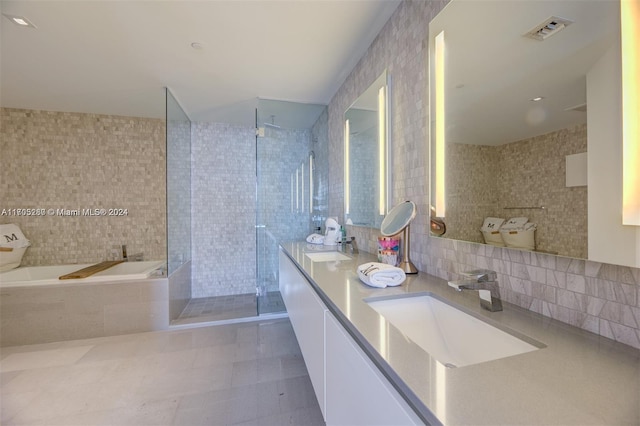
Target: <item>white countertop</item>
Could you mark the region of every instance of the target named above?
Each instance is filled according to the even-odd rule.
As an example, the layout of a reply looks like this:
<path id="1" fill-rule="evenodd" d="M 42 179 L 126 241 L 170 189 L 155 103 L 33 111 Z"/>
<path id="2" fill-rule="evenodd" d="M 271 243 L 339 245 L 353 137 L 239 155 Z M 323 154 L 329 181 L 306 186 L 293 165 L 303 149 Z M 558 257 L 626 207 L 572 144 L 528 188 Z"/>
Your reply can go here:
<path id="1" fill-rule="evenodd" d="M 480 308 L 478 293 L 474 291 L 458 292 L 448 286 L 445 280 L 426 274 L 408 275 L 402 286 L 382 289 L 368 287 L 357 278 L 356 267 L 360 264 L 377 260 L 375 256 L 365 252 L 355 255 L 346 253 L 352 260 L 313 262 L 304 253 L 328 249 L 302 242 L 282 243 L 282 248 L 310 281 L 320 298 L 418 414 L 429 423 L 486 425 L 506 424 L 609 425 L 640 424 L 640 351 L 614 341 L 503 302 L 503 312 L 489 312 Z M 545 345 L 542 349 L 510 357 L 457 368 L 446 368 L 405 336 L 366 303 L 363 299 L 412 293 L 427 292 L 446 299 L 453 305 L 498 327 L 520 333 Z"/>

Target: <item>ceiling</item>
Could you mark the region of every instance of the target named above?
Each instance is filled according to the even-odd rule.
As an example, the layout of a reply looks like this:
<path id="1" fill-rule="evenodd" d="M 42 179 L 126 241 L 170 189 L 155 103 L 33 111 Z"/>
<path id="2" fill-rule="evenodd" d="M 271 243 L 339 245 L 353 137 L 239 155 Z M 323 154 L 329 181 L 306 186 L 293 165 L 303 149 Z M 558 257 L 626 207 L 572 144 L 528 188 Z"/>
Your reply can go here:
<path id="1" fill-rule="evenodd" d="M 397 7 L 401 0 L 253 0 L 85 1 L 0 1 L 0 13 L 27 17 L 37 28 L 20 27 L 5 17 L 0 18 L 0 103 L 4 107 L 164 118 L 164 87 L 168 87 L 193 121 L 208 121 L 254 125 L 256 98 L 283 100 L 311 104 L 327 104 Z"/>
<path id="2" fill-rule="evenodd" d="M 586 122 L 586 74 L 612 45 L 619 32 L 619 1 L 533 0 L 509 0 L 505 1 L 451 1 L 430 24 L 430 39 L 444 29 L 446 52 L 445 91 L 447 127 L 446 132 L 448 142 L 488 145 L 496 145 L 517 141 L 552 132 Z M 564 29 L 542 41 L 534 40 L 523 35 L 552 16 L 569 19 L 573 22 Z M 531 100 L 536 97 L 543 97 L 538 103 Z"/>

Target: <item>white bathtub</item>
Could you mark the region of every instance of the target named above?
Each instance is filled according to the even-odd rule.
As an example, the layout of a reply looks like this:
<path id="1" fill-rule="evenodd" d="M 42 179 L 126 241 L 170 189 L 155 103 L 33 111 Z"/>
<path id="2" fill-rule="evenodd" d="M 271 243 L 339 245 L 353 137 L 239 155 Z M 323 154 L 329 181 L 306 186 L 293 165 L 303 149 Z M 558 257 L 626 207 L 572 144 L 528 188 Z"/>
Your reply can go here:
<path id="1" fill-rule="evenodd" d="M 80 264 L 45 266 L 27 266 L 0 273 L 0 288 L 26 287 L 60 285 L 72 285 L 97 283 L 109 281 L 127 281 L 139 279 L 144 279 L 160 275 L 159 269 L 164 268 L 165 261 L 142 261 L 140 262 L 123 262 L 103 271 L 94 274 L 86 278 L 78 279 L 59 280 L 60 276 L 79 270 L 92 265 L 93 264 Z"/>

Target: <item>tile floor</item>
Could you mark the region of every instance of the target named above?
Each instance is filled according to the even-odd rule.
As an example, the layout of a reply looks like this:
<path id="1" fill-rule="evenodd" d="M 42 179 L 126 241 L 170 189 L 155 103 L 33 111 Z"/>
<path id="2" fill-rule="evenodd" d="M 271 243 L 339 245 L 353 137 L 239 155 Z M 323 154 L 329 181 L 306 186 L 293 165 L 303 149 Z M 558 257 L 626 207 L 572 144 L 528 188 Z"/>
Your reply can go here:
<path id="1" fill-rule="evenodd" d="M 288 319 L 279 319 L 62 342 L 37 345 L 6 347 L 0 349 L 0 422 L 4 425 L 199 425 L 320 425 L 324 424 L 296 339 Z"/>
<path id="2" fill-rule="evenodd" d="M 172 321 L 170 325 L 179 325 L 218 321 L 243 318 L 257 317 L 258 307 L 259 304 L 261 314 L 278 313 L 287 311 L 279 291 L 271 291 L 259 296 L 257 299 L 255 294 L 245 294 L 199 298 L 191 299 L 178 318 Z"/>

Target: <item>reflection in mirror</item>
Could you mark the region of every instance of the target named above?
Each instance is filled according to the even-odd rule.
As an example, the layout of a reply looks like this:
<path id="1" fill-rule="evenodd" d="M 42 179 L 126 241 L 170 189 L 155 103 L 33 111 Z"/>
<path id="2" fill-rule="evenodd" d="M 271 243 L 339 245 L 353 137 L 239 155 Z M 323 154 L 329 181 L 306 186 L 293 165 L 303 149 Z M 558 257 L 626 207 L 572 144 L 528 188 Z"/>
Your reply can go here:
<path id="1" fill-rule="evenodd" d="M 507 234 L 499 233 L 495 244 L 518 248 L 531 247 L 521 241 L 506 243 L 504 237 L 517 236 L 516 240 L 531 238 L 537 251 L 579 258 L 587 258 L 587 188 L 586 183 L 587 121 L 587 95 L 590 71 L 614 44 L 619 33 L 619 2 L 531 1 L 469 1 L 452 0 L 430 24 L 430 86 L 435 88 L 435 37 L 444 31 L 444 116 L 445 166 L 444 171 L 447 238 L 484 243 L 483 229 L 490 234 L 496 231 L 484 227 L 497 222 L 486 219 L 527 218 L 526 222 Z M 435 109 L 435 90 L 431 90 L 431 136 L 435 138 L 435 124 L 438 113 Z M 432 175 L 431 202 L 435 205 L 437 176 Z M 435 140 L 432 140 L 432 163 L 435 167 Z"/>
<path id="2" fill-rule="evenodd" d="M 389 139 L 388 76 L 386 70 L 350 107 L 344 114 L 345 124 L 344 156 L 345 160 L 345 219 L 349 224 L 379 228 L 386 213 L 390 197 L 389 190 Z"/>

